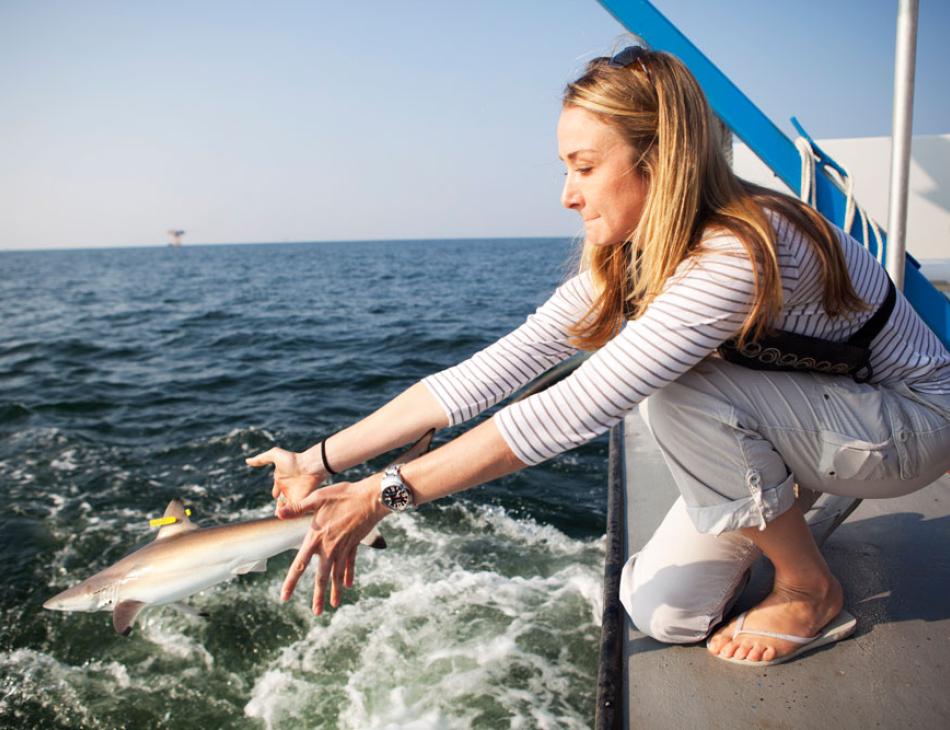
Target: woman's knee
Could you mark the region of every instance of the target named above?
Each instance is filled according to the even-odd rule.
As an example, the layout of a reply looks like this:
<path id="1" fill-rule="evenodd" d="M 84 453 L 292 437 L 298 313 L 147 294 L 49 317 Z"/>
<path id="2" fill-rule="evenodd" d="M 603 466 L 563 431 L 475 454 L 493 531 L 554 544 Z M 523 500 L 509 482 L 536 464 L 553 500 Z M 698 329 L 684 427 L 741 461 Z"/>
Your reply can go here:
<path id="1" fill-rule="evenodd" d="M 688 514 L 684 501 L 680 497 L 673 505 L 651 538 L 639 553 L 628 560 L 622 571 L 620 586 L 620 599 L 635 626 L 644 633 L 660 641 L 671 643 L 689 643 L 702 640 L 720 620 L 742 590 L 748 569 L 758 554 L 753 543 L 738 533 L 715 536 L 698 532 Z"/>
<path id="2" fill-rule="evenodd" d="M 625 592 L 621 590 L 621 600 L 634 626 L 641 632 L 659 641 L 666 643 L 692 643 L 703 640 L 708 634 L 712 623 L 710 617 L 678 606 L 654 586 L 644 586 Z"/>

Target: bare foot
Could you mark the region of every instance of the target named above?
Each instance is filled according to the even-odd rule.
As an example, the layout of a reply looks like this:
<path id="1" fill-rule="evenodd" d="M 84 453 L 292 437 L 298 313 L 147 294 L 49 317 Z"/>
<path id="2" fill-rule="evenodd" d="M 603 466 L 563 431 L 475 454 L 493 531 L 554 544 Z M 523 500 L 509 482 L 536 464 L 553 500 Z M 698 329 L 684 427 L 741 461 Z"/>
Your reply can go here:
<path id="1" fill-rule="evenodd" d="M 781 583 L 777 578 L 772 593 L 746 615 L 744 628 L 808 637 L 814 636 L 843 609 L 843 594 L 840 583 L 831 575 L 808 586 L 792 586 Z M 724 625 L 709 640 L 707 646 L 713 654 L 728 658 L 743 659 L 749 661 L 769 661 L 786 655 L 799 648 L 798 644 L 778 639 L 741 633 L 732 639 L 736 619 Z"/>

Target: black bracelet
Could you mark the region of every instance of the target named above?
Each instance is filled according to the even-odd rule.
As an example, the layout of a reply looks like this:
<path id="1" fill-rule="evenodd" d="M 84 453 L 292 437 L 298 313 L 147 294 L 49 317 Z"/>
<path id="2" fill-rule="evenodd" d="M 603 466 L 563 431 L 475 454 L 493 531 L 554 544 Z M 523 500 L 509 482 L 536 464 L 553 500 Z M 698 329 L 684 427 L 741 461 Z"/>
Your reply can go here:
<path id="1" fill-rule="evenodd" d="M 331 468 L 328 462 L 326 454 L 326 448 L 325 446 L 329 436 L 321 441 L 321 455 L 324 468 L 326 472 L 330 475 L 337 475 L 338 473 Z"/>

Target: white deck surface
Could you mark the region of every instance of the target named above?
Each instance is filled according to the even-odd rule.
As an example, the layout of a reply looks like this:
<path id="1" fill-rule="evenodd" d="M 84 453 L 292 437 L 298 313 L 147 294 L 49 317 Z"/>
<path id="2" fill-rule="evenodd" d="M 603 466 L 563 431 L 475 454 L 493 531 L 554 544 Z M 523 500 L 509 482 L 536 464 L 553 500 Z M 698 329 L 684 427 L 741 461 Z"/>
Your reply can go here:
<path id="1" fill-rule="evenodd" d="M 710 656 L 702 645 L 666 646 L 642 635 L 626 620 L 624 655 L 627 672 L 627 725 L 634 728 L 821 728 L 950 728 L 950 477 L 945 476 L 925 490 L 894 500 L 865 501 L 827 541 L 823 552 L 844 587 L 846 606 L 859 620 L 855 637 L 790 663 L 769 668 L 735 666 Z M 646 541 L 677 494 L 673 482 L 640 417 L 631 414 L 624 423 L 628 555 Z M 769 568 L 763 559 L 736 610 L 756 602 L 770 586 Z"/>

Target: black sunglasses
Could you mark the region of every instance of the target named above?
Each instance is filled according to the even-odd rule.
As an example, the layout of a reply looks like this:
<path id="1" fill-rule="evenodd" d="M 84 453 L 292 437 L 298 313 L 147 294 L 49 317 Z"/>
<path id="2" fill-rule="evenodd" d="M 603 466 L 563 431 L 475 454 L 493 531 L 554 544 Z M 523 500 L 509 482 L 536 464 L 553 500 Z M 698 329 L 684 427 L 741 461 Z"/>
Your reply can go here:
<path id="1" fill-rule="evenodd" d="M 639 64 L 640 68 L 652 84 L 652 77 L 649 70 L 645 64 L 643 59 L 648 53 L 647 49 L 638 45 L 632 45 L 624 48 L 608 60 L 608 65 L 617 68 L 624 68 L 636 62 Z"/>

